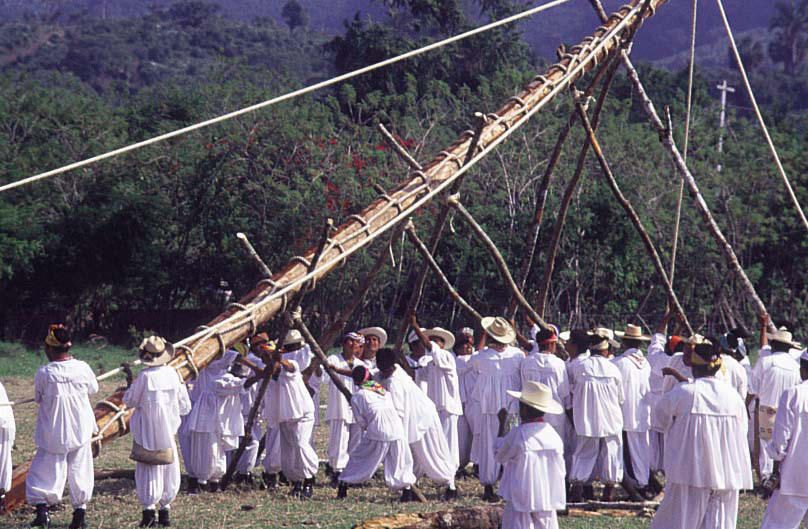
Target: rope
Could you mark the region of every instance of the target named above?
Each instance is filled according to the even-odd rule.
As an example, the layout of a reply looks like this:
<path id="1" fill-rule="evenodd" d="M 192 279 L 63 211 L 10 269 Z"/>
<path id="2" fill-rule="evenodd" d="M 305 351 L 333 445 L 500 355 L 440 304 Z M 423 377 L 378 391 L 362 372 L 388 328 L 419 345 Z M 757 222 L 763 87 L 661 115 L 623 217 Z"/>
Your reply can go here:
<path id="1" fill-rule="evenodd" d="M 803 211 L 785 171 L 761 113 L 755 97 L 738 49 L 723 4 L 722 0 L 716 0 L 730 43 L 733 54 L 738 67 L 747 92 L 752 104 L 755 114 L 760 125 L 772 156 L 790 197 L 796 208 L 804 226 L 808 231 L 808 219 Z"/>
<path id="2" fill-rule="evenodd" d="M 688 75 L 688 87 L 686 103 L 686 111 L 685 130 L 683 148 L 683 157 L 685 162 L 687 162 L 688 148 L 691 118 L 693 86 L 694 82 L 695 50 L 697 23 L 697 14 L 698 0 L 692 0 L 692 15 L 689 70 Z M 675 219 L 675 225 L 673 241 L 671 253 L 671 260 L 669 280 L 673 286 L 681 218 L 681 213 L 684 191 L 685 182 L 683 176 L 680 181 Z"/>
<path id="3" fill-rule="evenodd" d="M 79 168 L 179 136 L 259 110 L 341 82 L 424 53 L 533 15 L 566 3 L 571 0 L 553 0 L 545 4 L 535 7 L 505 18 L 405 53 L 344 74 L 262 102 L 213 118 L 99 155 L 76 162 L 4 185 L 0 187 L 0 192 L 6 191 Z"/>

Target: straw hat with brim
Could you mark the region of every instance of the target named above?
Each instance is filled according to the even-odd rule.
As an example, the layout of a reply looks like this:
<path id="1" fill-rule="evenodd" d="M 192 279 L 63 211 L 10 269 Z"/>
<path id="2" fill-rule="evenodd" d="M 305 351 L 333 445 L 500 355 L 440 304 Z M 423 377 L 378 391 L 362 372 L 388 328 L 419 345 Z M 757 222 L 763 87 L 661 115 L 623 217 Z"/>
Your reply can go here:
<path id="1" fill-rule="evenodd" d="M 286 346 L 296 344 L 301 344 L 305 341 L 301 333 L 297 329 L 293 329 L 288 331 L 284 339 L 283 345 Z"/>
<path id="2" fill-rule="evenodd" d="M 380 348 L 384 347 L 388 340 L 388 336 L 385 330 L 380 327 L 369 327 L 358 330 L 359 334 L 366 336 L 376 336 L 379 340 L 380 344 L 379 346 Z"/>
<path id="3" fill-rule="evenodd" d="M 559 333 L 558 337 L 562 342 L 566 342 L 570 340 L 571 335 L 571 331 L 567 330 L 569 331 L 563 331 Z"/>
<path id="4" fill-rule="evenodd" d="M 170 361 L 174 354 L 174 346 L 159 336 L 152 336 L 143 340 L 139 348 L 139 356 L 144 366 L 151 367 L 165 365 Z"/>
<path id="5" fill-rule="evenodd" d="M 453 334 L 447 330 L 439 327 L 435 327 L 425 332 L 429 338 L 435 338 L 443 340 L 444 344 L 443 348 L 447 350 L 451 350 L 455 343 L 455 338 Z"/>
<path id="6" fill-rule="evenodd" d="M 650 341 L 651 337 L 642 333 L 641 327 L 631 324 L 627 324 L 625 331 L 614 331 L 615 336 L 616 336 L 623 340 Z"/>
<path id="7" fill-rule="evenodd" d="M 508 345 L 514 342 L 516 338 L 516 333 L 508 321 L 502 317 L 484 317 L 481 321 L 481 325 L 486 334 L 496 341 L 503 344 Z"/>
<path id="8" fill-rule="evenodd" d="M 590 350 L 600 351 L 608 349 L 609 346 L 615 348 L 619 347 L 619 343 L 614 340 L 614 333 L 611 329 L 605 328 L 596 328 L 589 333 L 591 339 Z"/>
<path id="9" fill-rule="evenodd" d="M 787 345 L 792 348 L 797 349 L 803 349 L 800 343 L 793 340 L 793 337 L 790 331 L 784 330 L 777 330 L 768 334 L 768 338 L 769 342 L 776 342 Z"/>
<path id="10" fill-rule="evenodd" d="M 560 414 L 564 413 L 564 409 L 558 402 L 553 399 L 551 390 L 547 385 L 533 381 L 529 381 L 524 384 L 523 391 L 519 392 L 517 391 L 507 390 L 508 395 L 531 407 L 543 412 L 553 414 Z"/>

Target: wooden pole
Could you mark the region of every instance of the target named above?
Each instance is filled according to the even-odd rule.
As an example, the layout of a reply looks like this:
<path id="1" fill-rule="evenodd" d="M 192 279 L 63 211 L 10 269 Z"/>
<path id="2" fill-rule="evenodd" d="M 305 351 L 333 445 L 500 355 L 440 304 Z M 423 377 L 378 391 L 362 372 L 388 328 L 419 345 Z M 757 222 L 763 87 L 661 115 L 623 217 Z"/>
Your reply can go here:
<path id="1" fill-rule="evenodd" d="M 640 236 L 653 263 L 659 278 L 666 290 L 670 305 L 680 316 L 690 335 L 695 334 L 687 318 L 686 314 L 675 293 L 656 248 L 633 207 L 627 198 L 623 195 L 607 161 L 579 96 L 573 88 L 574 103 L 583 126 L 586 131 L 588 140 L 597 158 L 607 182 L 613 194 L 624 210 Z"/>
<path id="2" fill-rule="evenodd" d="M 378 127 L 384 138 L 394 151 L 411 169 L 421 171 L 423 168 L 396 139 L 387 129 L 382 123 L 379 123 Z"/>
<path id="3" fill-rule="evenodd" d="M 258 267 L 261 273 L 264 278 L 272 278 L 272 272 L 257 252 L 247 237 L 243 232 L 239 232 L 235 235 L 241 241 L 247 252 L 252 258 Z"/>

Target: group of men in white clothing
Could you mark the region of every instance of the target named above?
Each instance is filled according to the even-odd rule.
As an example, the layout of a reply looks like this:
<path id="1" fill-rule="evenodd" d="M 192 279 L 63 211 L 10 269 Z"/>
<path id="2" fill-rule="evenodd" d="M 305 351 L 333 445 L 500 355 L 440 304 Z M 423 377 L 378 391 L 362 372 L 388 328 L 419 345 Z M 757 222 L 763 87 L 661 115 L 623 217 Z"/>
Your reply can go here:
<path id="1" fill-rule="evenodd" d="M 439 327 L 422 328 L 412 315 L 406 359 L 387 346 L 387 332 L 376 326 L 343 335 L 340 351 L 321 362 L 297 330 L 289 330 L 277 345 L 263 332 L 226 351 L 187 385 L 168 364 L 175 352 L 172 344 L 155 335 L 142 341 L 138 353 L 144 368 L 124 394 L 123 404 L 134 411 L 130 424 L 137 496 L 142 506 L 141 527 L 171 526 L 170 508 L 181 487 L 180 454 L 186 466 L 189 493 L 216 492 L 229 466 L 235 470 L 235 483 L 249 487 L 255 467 L 262 466 L 261 486 L 273 491 L 287 481 L 295 498 L 311 499 L 319 464 L 313 432 L 319 421 L 320 389 L 326 389 L 327 467 L 339 499 L 348 497 L 350 487 L 371 479 L 382 467 L 385 484 L 408 502 L 416 497 L 416 480 L 426 478 L 443 488 L 446 501 L 459 497 L 455 479 L 467 476 L 470 462 L 488 501 L 507 500 L 502 528 L 558 528 L 556 510 L 594 497 L 593 482 L 603 483 L 603 500 L 615 500 L 620 485 L 632 500 L 650 499 L 663 490 L 658 478 L 665 474 L 664 498 L 651 525 L 652 529 L 735 528 L 740 490 L 753 489 L 753 462 L 760 476 L 762 495 L 771 498 L 761 526 L 768 529 L 797 528 L 808 512 L 808 474 L 801 451 L 808 446 L 808 355 L 785 328 L 776 329 L 762 317 L 760 355 L 753 368 L 747 357 L 744 336 L 737 330 L 718 337 L 667 335 L 668 313 L 651 337 L 629 323 L 622 332 L 600 327 L 561 333 L 551 325 L 533 325 L 528 339 L 503 317 L 484 317 L 480 322 L 483 334 L 476 345 L 470 327 L 455 334 Z M 98 391 L 97 379 L 87 364 L 70 356 L 70 330 L 59 324 L 50 326 L 44 345 L 49 362 L 38 370 L 34 383 L 38 412 L 35 436 L 37 450 L 26 480 L 26 498 L 37 510 L 32 526 L 49 527 L 49 508 L 60 502 L 67 482 L 74 511 L 70 529 L 82 529 L 94 485 L 91 440 L 98 431 L 89 397 Z M 0 494 L 9 488 L 15 425 L 11 406 L 0 406 Z M 9 401 L 1 384 L 0 400 Z"/>

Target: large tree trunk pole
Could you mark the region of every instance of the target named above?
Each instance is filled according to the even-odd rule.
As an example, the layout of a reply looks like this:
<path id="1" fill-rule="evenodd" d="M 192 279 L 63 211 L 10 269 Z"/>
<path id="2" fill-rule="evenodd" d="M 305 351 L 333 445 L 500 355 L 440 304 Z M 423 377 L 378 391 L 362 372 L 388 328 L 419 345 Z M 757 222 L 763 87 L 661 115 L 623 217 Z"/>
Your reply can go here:
<path id="1" fill-rule="evenodd" d="M 576 109 L 587 134 L 588 141 L 591 145 L 600 165 L 606 180 L 613 194 L 624 210 L 640 236 L 653 263 L 659 278 L 666 290 L 670 306 L 676 310 L 691 336 L 694 334 L 685 312 L 678 299 L 673 289 L 660 257 L 651 239 L 633 207 L 627 198 L 623 195 L 607 161 L 585 110 L 577 94 L 574 95 Z"/>
<path id="2" fill-rule="evenodd" d="M 593 69 L 624 43 L 632 25 L 637 25 L 652 14 L 654 10 L 641 12 L 641 0 L 632 0 L 580 44 L 571 48 L 569 54 L 531 82 L 516 96 L 510 99 L 487 121 L 480 134 L 480 152 L 465 166 L 462 161 L 472 141 L 472 134 L 464 134 L 410 178 L 400 184 L 389 194 L 374 201 L 359 214 L 351 217 L 335 231 L 316 270 L 309 273 L 307 264 L 317 250 L 312 248 L 301 257 L 292 259 L 270 280 L 263 280 L 237 303 L 232 305 L 201 330 L 175 344 L 179 351 L 169 365 L 175 368 L 183 379 L 189 379 L 221 354 L 224 348 L 245 338 L 256 331 L 257 327 L 285 310 L 291 295 L 303 288 L 309 288 L 345 262 L 351 255 L 364 247 L 443 191 L 547 104 L 559 93 Z M 105 443 L 128 432 L 128 423 L 132 410 L 123 409 L 122 414 L 112 408 L 121 409 L 123 392 L 116 392 L 95 407 L 97 425 L 103 432 L 99 442 Z M 25 504 L 25 479 L 29 465 L 23 462 L 13 473 L 13 485 L 6 497 L 6 510 L 12 510 Z M 650 0 L 655 9 L 665 4 L 667 0 Z"/>
<path id="3" fill-rule="evenodd" d="M 657 112 L 653 102 L 648 95 L 627 53 L 620 51 L 623 64 L 626 68 L 629 77 L 640 100 L 651 125 L 659 135 L 662 144 L 668 152 L 681 177 L 685 179 L 691 196 L 709 231 L 724 255 L 731 269 L 737 276 L 756 308 L 759 315 L 769 315 L 767 310 L 741 265 L 733 249 L 724 236 L 702 195 L 695 179 L 676 144 L 669 126 L 664 125 Z M 589 0 L 602 20 L 607 19 L 600 0 Z"/>
<path id="4" fill-rule="evenodd" d="M 568 210 L 576 188 L 581 178 L 590 146 L 589 142 L 584 142 L 580 150 L 573 175 L 565 189 L 553 229 L 547 253 L 543 277 L 537 297 L 537 312 L 543 317 L 545 313 L 555 262 L 558 252 Z M 607 95 L 613 81 L 618 62 L 614 61 L 608 67 L 608 72 L 597 100 L 592 120 L 592 125 L 596 131 L 599 124 L 601 112 Z"/>

